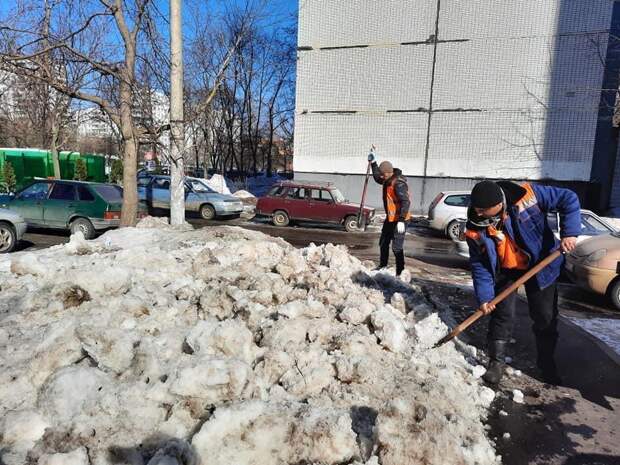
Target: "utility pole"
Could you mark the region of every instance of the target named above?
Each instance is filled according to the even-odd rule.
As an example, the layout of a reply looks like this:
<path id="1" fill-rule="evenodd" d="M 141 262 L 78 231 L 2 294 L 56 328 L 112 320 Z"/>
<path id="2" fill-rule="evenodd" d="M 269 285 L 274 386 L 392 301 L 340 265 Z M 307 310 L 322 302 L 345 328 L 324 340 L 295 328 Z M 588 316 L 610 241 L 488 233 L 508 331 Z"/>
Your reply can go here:
<path id="1" fill-rule="evenodd" d="M 170 0 L 170 29 L 171 51 L 171 84 L 170 107 L 170 129 L 171 133 L 170 142 L 171 175 L 170 192 L 171 197 L 170 206 L 171 216 L 170 221 L 171 225 L 180 225 L 184 223 L 185 219 L 184 155 L 185 149 L 183 95 L 183 52 L 182 29 L 182 0 Z"/>

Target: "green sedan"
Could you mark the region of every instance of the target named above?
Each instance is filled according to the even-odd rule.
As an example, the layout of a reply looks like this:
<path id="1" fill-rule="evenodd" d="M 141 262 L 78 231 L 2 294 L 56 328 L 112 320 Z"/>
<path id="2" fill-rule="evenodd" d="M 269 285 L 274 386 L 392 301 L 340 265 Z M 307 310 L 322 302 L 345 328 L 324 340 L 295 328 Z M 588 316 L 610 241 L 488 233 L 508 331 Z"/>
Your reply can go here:
<path id="1" fill-rule="evenodd" d="M 29 226 L 34 228 L 69 229 L 72 234 L 81 230 L 87 240 L 95 237 L 96 232 L 119 226 L 122 201 L 122 188 L 116 185 L 74 181 L 56 180 L 38 180 L 13 196 L 0 196 L 0 206 L 7 208 L 21 215 Z M 145 216 L 146 210 L 143 205 L 139 205 L 139 216 Z"/>

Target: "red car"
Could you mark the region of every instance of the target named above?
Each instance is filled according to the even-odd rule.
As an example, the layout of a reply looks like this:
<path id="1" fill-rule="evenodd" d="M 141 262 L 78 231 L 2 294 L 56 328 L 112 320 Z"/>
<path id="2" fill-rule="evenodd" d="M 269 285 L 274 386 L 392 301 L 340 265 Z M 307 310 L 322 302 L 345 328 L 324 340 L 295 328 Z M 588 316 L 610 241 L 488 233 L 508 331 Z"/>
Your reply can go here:
<path id="1" fill-rule="evenodd" d="M 348 232 L 359 231 L 357 223 L 360 205 L 348 202 L 337 188 L 329 183 L 306 182 L 300 181 L 285 181 L 274 185 L 267 195 L 258 200 L 256 210 L 257 216 L 270 217 L 275 226 L 287 226 L 292 220 L 343 225 Z M 374 209 L 364 207 L 360 226 L 365 229 L 375 213 Z"/>

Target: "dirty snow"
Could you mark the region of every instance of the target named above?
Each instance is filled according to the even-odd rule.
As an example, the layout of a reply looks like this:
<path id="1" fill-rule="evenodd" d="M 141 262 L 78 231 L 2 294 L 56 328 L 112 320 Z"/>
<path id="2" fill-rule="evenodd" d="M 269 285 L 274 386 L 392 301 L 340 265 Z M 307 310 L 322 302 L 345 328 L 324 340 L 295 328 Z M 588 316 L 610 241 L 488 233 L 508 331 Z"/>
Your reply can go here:
<path id="1" fill-rule="evenodd" d="M 253 194 L 245 190 L 239 190 L 231 194 L 234 196 L 241 199 L 252 199 L 256 198 Z"/>
<path id="2" fill-rule="evenodd" d="M 111 231 L 96 241 L 86 241 L 78 233 L 69 244 L 0 259 L 0 461 L 7 465 L 28 463 L 74 465 L 325 464 L 389 465 L 458 463 L 483 465 L 500 463 L 483 425 L 495 392 L 479 383 L 476 354 L 458 340 L 433 350 L 429 349 L 448 329 L 418 288 L 387 275 L 370 272 L 343 248 L 331 245 L 296 249 L 279 239 L 232 227 L 192 230 L 187 226 L 172 228 L 164 221 L 148 218 L 137 227 Z"/>
<path id="3" fill-rule="evenodd" d="M 598 318 L 580 318 L 568 317 L 569 320 L 601 341 L 612 349 L 616 354 L 620 356 L 620 319 Z"/>
<path id="4" fill-rule="evenodd" d="M 212 189 L 221 194 L 232 195 L 227 183 L 226 179 L 222 175 L 218 174 L 214 174 L 208 179 L 202 179 L 202 181 L 208 185 Z"/>

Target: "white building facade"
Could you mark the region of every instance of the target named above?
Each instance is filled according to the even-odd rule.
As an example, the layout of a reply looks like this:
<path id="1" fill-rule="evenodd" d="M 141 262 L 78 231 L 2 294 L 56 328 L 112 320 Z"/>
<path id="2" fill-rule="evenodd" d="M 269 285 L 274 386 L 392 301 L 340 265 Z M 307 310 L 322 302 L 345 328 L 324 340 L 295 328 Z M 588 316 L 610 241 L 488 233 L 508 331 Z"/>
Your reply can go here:
<path id="1" fill-rule="evenodd" d="M 409 177 L 415 211 L 423 211 L 440 190 L 469 189 L 480 178 L 529 180 L 568 185 L 601 208 L 611 207 L 611 186 L 620 180 L 612 178 L 617 156 L 617 139 L 611 122 L 617 94 L 620 44 L 618 40 L 618 4 L 609 0 L 299 0 L 298 66 L 294 166 L 297 178 L 331 180 L 337 183 L 352 201 L 359 198 L 366 169 L 365 157 L 372 143 L 377 147 L 378 158 L 390 160 Z M 381 203 L 377 188 L 369 195 L 375 205 Z"/>

